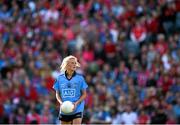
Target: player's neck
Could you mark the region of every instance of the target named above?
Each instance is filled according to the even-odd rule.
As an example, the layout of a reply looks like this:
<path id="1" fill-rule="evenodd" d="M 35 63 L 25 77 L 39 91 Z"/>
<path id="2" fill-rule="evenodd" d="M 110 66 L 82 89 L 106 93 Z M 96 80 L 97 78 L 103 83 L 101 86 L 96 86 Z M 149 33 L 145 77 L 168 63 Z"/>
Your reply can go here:
<path id="1" fill-rule="evenodd" d="M 74 72 L 75 71 L 70 70 L 66 70 L 67 75 L 68 77 L 72 77 L 72 76 Z"/>

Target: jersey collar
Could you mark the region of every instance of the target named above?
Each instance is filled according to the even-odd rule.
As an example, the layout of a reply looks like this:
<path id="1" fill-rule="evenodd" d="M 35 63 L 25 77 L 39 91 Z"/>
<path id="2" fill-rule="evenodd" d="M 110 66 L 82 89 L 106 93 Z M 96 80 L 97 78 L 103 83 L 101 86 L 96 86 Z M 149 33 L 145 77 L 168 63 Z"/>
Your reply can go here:
<path id="1" fill-rule="evenodd" d="M 76 74 L 75 70 L 71 78 L 70 79 L 67 77 L 67 73 L 66 70 L 64 74 L 67 80 L 71 80 Z"/>

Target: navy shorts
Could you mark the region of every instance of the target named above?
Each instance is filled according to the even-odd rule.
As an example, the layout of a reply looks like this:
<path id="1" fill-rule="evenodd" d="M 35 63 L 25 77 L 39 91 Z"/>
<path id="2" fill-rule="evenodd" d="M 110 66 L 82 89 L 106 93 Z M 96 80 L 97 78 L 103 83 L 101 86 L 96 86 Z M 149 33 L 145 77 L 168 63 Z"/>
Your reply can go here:
<path id="1" fill-rule="evenodd" d="M 59 120 L 67 122 L 73 121 L 71 120 L 78 118 L 82 118 L 83 117 L 83 113 L 81 112 L 77 112 L 79 113 L 76 113 L 72 115 L 67 115 L 59 114 Z"/>

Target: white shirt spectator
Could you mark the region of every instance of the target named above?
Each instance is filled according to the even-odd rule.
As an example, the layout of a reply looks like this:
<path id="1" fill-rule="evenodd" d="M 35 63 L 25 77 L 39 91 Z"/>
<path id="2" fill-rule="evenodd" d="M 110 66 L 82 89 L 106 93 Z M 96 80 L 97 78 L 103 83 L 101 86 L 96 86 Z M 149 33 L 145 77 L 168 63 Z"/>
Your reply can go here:
<path id="1" fill-rule="evenodd" d="M 42 10 L 40 13 L 40 14 L 44 19 L 45 22 L 49 22 L 50 20 L 57 21 L 59 17 L 59 13 L 56 9 L 52 8 L 51 8 L 47 10 Z"/>
<path id="2" fill-rule="evenodd" d="M 137 113 L 133 112 L 129 112 L 128 114 L 128 112 L 124 112 L 123 114 L 122 112 L 121 120 L 123 124 L 128 125 L 135 125 L 137 122 Z"/>
<path id="3" fill-rule="evenodd" d="M 110 34 L 112 35 L 112 39 L 114 43 L 117 43 L 119 34 L 118 30 L 114 29 L 110 29 Z"/>
<path id="4" fill-rule="evenodd" d="M 162 60 L 165 71 L 169 71 L 171 67 L 170 61 L 169 57 L 170 58 L 169 56 L 171 56 L 166 53 L 164 54 L 163 55 L 161 59 Z"/>
<path id="5" fill-rule="evenodd" d="M 121 123 L 121 116 L 122 115 L 118 114 L 113 118 L 112 117 L 112 121 L 111 125 L 116 125 Z"/>

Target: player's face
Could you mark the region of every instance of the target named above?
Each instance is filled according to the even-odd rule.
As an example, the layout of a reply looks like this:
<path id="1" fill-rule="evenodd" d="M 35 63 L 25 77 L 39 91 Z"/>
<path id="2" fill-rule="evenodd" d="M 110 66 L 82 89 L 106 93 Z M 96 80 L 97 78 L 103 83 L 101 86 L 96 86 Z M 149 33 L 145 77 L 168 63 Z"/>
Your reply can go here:
<path id="1" fill-rule="evenodd" d="M 68 62 L 67 66 L 67 70 L 75 71 L 77 67 L 76 68 L 76 63 L 75 59 L 70 59 Z"/>

